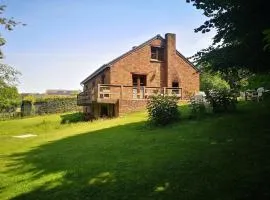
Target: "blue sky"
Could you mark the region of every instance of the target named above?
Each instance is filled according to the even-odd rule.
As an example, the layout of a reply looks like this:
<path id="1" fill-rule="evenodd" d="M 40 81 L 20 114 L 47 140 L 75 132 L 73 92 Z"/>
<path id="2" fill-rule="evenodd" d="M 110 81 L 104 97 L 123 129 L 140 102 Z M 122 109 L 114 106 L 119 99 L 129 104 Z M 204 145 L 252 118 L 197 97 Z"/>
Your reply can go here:
<path id="1" fill-rule="evenodd" d="M 27 26 L 17 27 L 14 31 L 10 32 L 1 30 L 1 34 L 6 38 L 7 42 L 3 49 L 6 58 L 1 62 L 9 64 L 19 70 L 22 74 L 18 87 L 20 92 L 45 92 L 46 89 L 81 89 L 80 82 L 100 66 L 106 63 L 135 46 L 158 34 L 164 35 L 165 33 L 170 32 L 175 33 L 177 38 L 177 49 L 186 56 L 191 56 L 199 50 L 206 47 L 210 44 L 213 33 L 206 34 L 194 33 L 194 28 L 198 27 L 205 19 L 202 14 L 191 5 L 182 0 L 94 0 L 2 0 L 1 3 L 7 5 L 5 16 L 9 17 L 13 17 L 17 20 L 27 24 Z"/>

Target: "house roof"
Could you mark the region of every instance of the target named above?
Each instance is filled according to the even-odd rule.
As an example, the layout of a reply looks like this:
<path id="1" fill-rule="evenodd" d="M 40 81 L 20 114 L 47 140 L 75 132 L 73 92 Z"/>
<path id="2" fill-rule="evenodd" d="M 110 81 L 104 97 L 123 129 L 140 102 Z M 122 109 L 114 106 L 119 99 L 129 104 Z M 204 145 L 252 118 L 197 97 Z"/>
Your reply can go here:
<path id="1" fill-rule="evenodd" d="M 177 55 L 178 55 L 185 61 L 189 64 L 198 72 L 199 72 L 199 69 L 191 62 L 182 54 L 177 50 L 176 51 Z"/>
<path id="2" fill-rule="evenodd" d="M 150 44 L 151 42 L 157 39 L 164 40 L 164 38 L 159 34 L 150 39 L 138 46 L 133 47 L 130 51 L 127 52 L 116 58 L 108 63 L 103 65 L 100 67 L 90 75 L 81 82 L 81 84 L 83 84 L 90 80 L 96 76 L 101 72 L 106 69 L 111 67 L 114 63 L 129 55 L 130 54 L 143 47 L 146 45 Z M 197 68 L 184 56 L 178 51 L 176 51 L 179 56 L 183 59 L 195 69 L 198 71 L 198 68 Z"/>

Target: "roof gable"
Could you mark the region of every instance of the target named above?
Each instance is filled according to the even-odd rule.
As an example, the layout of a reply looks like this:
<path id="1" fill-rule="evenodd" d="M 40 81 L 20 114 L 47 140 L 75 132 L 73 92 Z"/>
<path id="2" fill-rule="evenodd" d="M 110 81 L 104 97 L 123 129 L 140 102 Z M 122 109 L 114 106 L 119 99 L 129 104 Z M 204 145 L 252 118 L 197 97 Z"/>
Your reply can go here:
<path id="1" fill-rule="evenodd" d="M 143 43 L 138 46 L 135 47 L 129 51 L 116 58 L 108 63 L 103 65 L 95 71 L 89 76 L 80 83 L 83 84 L 90 80 L 96 76 L 101 72 L 107 68 L 109 68 L 116 62 L 127 56 L 136 51 L 140 49 L 149 44 L 151 44 L 151 42 L 157 39 L 164 40 L 164 38 L 160 35 L 159 34 L 157 35 Z"/>
<path id="2" fill-rule="evenodd" d="M 106 69 L 111 67 L 113 64 L 127 56 L 136 51 L 142 48 L 147 45 L 151 44 L 151 42 L 157 39 L 164 40 L 164 38 L 160 35 L 159 34 L 141 44 L 140 45 L 133 48 L 129 51 L 121 55 L 108 63 L 103 65 L 100 67 L 85 79 L 81 82 L 81 84 L 85 84 L 85 83 L 93 78 Z M 177 50 L 176 49 L 176 54 L 181 57 L 181 58 L 198 72 L 200 70 L 191 62 L 183 55 Z"/>
<path id="3" fill-rule="evenodd" d="M 192 67 L 198 72 L 199 72 L 199 69 L 191 62 L 182 54 L 177 50 L 176 49 L 176 54 L 180 57 L 187 63 Z"/>

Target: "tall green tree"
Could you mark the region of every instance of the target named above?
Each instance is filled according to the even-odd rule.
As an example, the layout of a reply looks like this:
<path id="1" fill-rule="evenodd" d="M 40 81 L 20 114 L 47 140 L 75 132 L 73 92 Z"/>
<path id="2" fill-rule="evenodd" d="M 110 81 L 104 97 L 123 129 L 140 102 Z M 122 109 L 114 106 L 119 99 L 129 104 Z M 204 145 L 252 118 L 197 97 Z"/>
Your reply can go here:
<path id="1" fill-rule="evenodd" d="M 17 88 L 13 86 L 8 86 L 6 87 L 0 87 L 0 112 L 13 112 L 20 103 L 21 99 L 19 94 Z"/>
<path id="2" fill-rule="evenodd" d="M 18 76 L 21 73 L 12 67 L 2 63 L 3 55 L 3 54 L 0 48 L 0 112 L 5 111 L 12 111 L 19 104 L 20 100 L 20 98 L 16 85 L 18 82 Z M 6 6 L 4 5 L 0 5 L 0 26 L 9 31 L 13 30 L 13 29 L 16 25 L 21 24 L 21 22 L 17 22 L 12 18 L 7 18 L 3 16 Z M 2 36 L 1 32 L 0 34 L 0 47 L 4 45 L 6 41 Z"/>
<path id="3" fill-rule="evenodd" d="M 200 90 L 204 91 L 213 90 L 211 89 L 222 90 L 226 90 L 230 89 L 230 87 L 228 83 L 223 79 L 222 78 L 220 74 L 218 73 L 203 72 L 200 77 Z"/>
<path id="4" fill-rule="evenodd" d="M 264 50 L 268 51 L 266 50 L 270 51 L 270 28 L 265 30 L 264 29 L 263 33 L 265 37 L 264 38 L 264 42 L 267 44 L 264 46 Z"/>
<path id="5" fill-rule="evenodd" d="M 214 70 L 224 71 L 228 68 L 234 69 L 236 71 L 240 68 L 244 68 L 256 73 L 261 72 L 270 71 L 270 56 L 269 51 L 265 51 L 265 47 L 268 43 L 265 39 L 264 31 L 270 28 L 270 14 L 267 0 L 189 0 L 185 0 L 189 3 L 192 3 L 197 9 L 202 10 L 204 15 L 208 18 L 202 25 L 195 29 L 195 32 L 207 33 L 212 30 L 216 30 L 216 35 L 214 36 L 212 45 L 208 48 L 200 51 L 193 57 L 198 64 L 202 65 L 206 64 L 212 66 Z"/>

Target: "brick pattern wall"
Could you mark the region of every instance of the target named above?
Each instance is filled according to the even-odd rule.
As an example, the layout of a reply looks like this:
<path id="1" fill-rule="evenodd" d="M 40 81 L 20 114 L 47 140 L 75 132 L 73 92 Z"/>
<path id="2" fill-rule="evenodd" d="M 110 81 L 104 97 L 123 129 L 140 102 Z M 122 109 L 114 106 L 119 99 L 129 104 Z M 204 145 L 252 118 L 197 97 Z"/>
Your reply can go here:
<path id="1" fill-rule="evenodd" d="M 151 60 L 151 50 L 150 45 L 147 45 L 142 48 L 134 52 L 115 63 L 111 68 L 111 84 L 117 84 L 132 85 L 132 73 L 144 74 L 147 75 L 147 86 L 153 86 L 157 87 L 164 86 L 164 80 L 165 76 L 163 76 L 164 72 L 165 64 L 164 62 L 154 61 Z M 157 40 L 152 41 L 151 45 L 156 46 L 164 46 L 163 41 L 157 39 Z"/>
<path id="2" fill-rule="evenodd" d="M 125 113 L 134 112 L 132 111 L 137 111 L 145 109 L 147 104 L 148 100 L 119 100 L 119 115 L 121 115 Z"/>
<path id="3" fill-rule="evenodd" d="M 148 45 L 134 51 L 127 56 L 114 63 L 112 67 L 101 73 L 93 79 L 87 82 L 88 90 L 91 90 L 94 81 L 96 87 L 98 83 L 101 83 L 101 78 L 104 73 L 105 77 L 105 83 L 112 84 L 119 84 L 132 86 L 132 74 L 142 74 L 147 75 L 147 86 L 156 87 L 172 87 L 172 82 L 179 82 L 179 85 L 182 89 L 183 98 L 186 99 L 195 92 L 199 91 L 199 73 L 176 52 L 176 38 L 175 34 L 166 34 L 165 40 L 157 39 L 153 41 Z M 145 108 L 147 100 L 132 100 L 132 88 L 126 90 L 127 93 L 122 97 L 126 100 L 119 100 L 119 104 L 115 105 L 118 111 L 116 115 Z M 165 59 L 163 62 L 151 60 L 151 46 L 159 46 L 165 48 Z M 120 89 L 112 89 L 112 91 Z"/>
<path id="4" fill-rule="evenodd" d="M 106 69 L 101 73 L 97 75 L 97 76 L 90 80 L 86 83 L 85 82 L 84 88 L 85 86 L 84 91 L 86 91 L 90 92 L 94 85 L 94 89 L 96 89 L 98 84 L 100 84 L 102 80 L 102 76 L 104 76 L 105 82 L 107 84 L 111 83 L 110 82 L 110 77 L 111 77 L 110 73 L 110 69 L 108 69 L 110 68 Z"/>
<path id="5" fill-rule="evenodd" d="M 175 34 L 166 34 L 166 58 L 167 72 L 168 76 L 167 83 L 168 87 L 172 87 L 172 82 L 178 82 L 180 87 L 182 88 L 182 98 L 185 99 L 189 99 L 190 96 L 199 91 L 199 74 L 196 69 L 195 69 L 180 56 L 177 54 L 175 45 L 176 43 L 176 38 Z"/>
<path id="6" fill-rule="evenodd" d="M 172 87 L 172 82 L 174 81 L 178 81 L 177 71 L 176 67 L 177 68 L 176 49 L 176 38 L 175 34 L 167 34 L 165 35 L 166 45 L 165 57 L 166 65 L 166 72 L 165 70 L 166 76 L 166 83 L 167 87 Z"/>
<path id="7" fill-rule="evenodd" d="M 179 86 L 182 87 L 182 91 L 183 99 L 189 99 L 189 96 L 199 91 L 200 82 L 199 77 L 199 72 L 197 71 L 183 60 L 184 59 L 177 55 L 176 60 L 176 73 L 179 78 Z"/>

